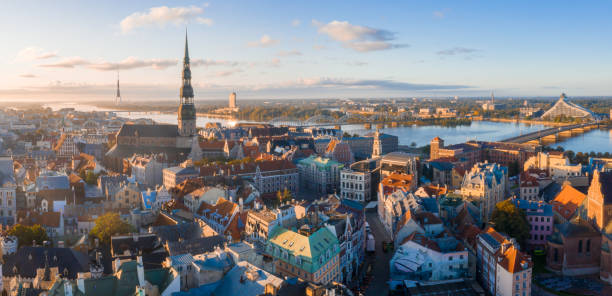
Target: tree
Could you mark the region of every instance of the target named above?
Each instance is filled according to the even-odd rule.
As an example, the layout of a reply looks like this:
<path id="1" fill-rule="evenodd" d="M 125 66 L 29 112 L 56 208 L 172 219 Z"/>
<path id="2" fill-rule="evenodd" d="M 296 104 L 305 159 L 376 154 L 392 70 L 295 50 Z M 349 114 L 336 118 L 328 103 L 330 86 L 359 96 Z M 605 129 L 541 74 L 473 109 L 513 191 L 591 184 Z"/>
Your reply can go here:
<path id="1" fill-rule="evenodd" d="M 129 233 L 133 231 L 133 227 L 129 224 L 121 219 L 118 213 L 110 212 L 112 213 L 107 213 L 101 216 L 96 219 L 94 228 L 90 231 L 90 236 L 98 238 L 101 242 L 106 243 L 110 243 L 111 236 L 120 234 Z"/>
<path id="2" fill-rule="evenodd" d="M 518 243 L 523 247 L 530 235 L 529 230 L 530 230 L 525 213 L 514 205 L 511 199 L 507 199 L 507 200 L 497 203 L 493 212 L 491 221 L 494 225 L 494 227 L 497 231 L 505 233 L 511 237 L 515 238 Z"/>
<path id="3" fill-rule="evenodd" d="M 31 246 L 34 240 L 35 242 L 40 243 L 50 240 L 48 236 L 45 229 L 40 225 L 37 224 L 32 226 L 27 226 L 20 224 L 16 224 L 8 231 L 8 235 L 16 236 L 18 239 L 18 247 L 25 246 Z"/>
<path id="4" fill-rule="evenodd" d="M 285 203 L 283 202 L 291 200 L 292 196 L 290 191 L 286 188 L 281 193 L 280 189 L 277 193 L 277 197 L 279 202 L 279 204 Z"/>

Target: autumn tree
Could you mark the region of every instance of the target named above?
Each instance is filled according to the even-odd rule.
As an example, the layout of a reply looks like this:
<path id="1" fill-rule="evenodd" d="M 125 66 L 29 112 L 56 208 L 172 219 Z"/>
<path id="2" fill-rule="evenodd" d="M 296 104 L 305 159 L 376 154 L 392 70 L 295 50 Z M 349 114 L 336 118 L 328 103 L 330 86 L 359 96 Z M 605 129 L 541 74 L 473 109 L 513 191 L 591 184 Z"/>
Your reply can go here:
<path id="1" fill-rule="evenodd" d="M 281 192 L 280 189 L 277 193 L 277 197 L 279 204 L 281 204 L 292 199 L 292 195 L 290 191 L 286 188 Z"/>
<path id="2" fill-rule="evenodd" d="M 18 246 L 31 246 L 34 240 L 38 244 L 42 244 L 42 242 L 50 240 L 48 236 L 45 229 L 40 225 L 26 226 L 21 224 L 17 224 L 8 230 L 8 235 L 16 236 L 18 239 Z"/>
<path id="3" fill-rule="evenodd" d="M 122 220 L 118 213 L 110 212 L 112 213 L 107 213 L 97 218 L 95 222 L 95 225 L 91 231 L 90 236 L 97 238 L 104 243 L 110 243 L 111 236 L 116 235 L 122 234 L 129 233 L 133 231 L 133 227 L 128 223 Z"/>
<path id="4" fill-rule="evenodd" d="M 494 225 L 494 227 L 497 231 L 505 233 L 511 237 L 515 238 L 518 243 L 522 246 L 525 246 L 525 244 L 530 235 L 530 228 L 526 218 L 525 212 L 515 206 L 511 199 L 507 199 L 507 200 L 497 203 L 491 217 L 491 221 Z"/>

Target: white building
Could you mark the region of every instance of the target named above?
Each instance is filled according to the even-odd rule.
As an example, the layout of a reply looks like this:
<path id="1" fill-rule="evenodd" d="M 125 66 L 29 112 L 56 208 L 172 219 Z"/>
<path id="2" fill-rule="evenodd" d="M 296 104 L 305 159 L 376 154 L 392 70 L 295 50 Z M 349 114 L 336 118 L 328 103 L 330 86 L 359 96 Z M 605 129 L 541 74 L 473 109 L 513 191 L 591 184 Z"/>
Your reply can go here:
<path id="1" fill-rule="evenodd" d="M 226 190 L 222 188 L 218 187 L 203 187 L 197 189 L 190 193 L 184 196 L 184 203 L 192 212 L 196 212 L 200 207 L 201 204 L 205 202 L 209 204 L 216 204 L 219 199 L 222 198 L 228 199 L 228 194 Z"/>
<path id="2" fill-rule="evenodd" d="M 171 195 L 166 188 L 162 185 L 157 185 L 153 191 L 150 187 L 145 191 L 142 192 L 142 209 L 147 210 L 159 211 L 164 204 L 172 199 Z"/>
<path id="3" fill-rule="evenodd" d="M 168 162 L 163 162 L 160 155 L 148 155 L 146 156 L 134 155 L 129 161 L 131 169 L 131 175 L 139 184 L 143 184 L 149 186 L 154 187 L 163 183 L 163 169 L 168 167 Z"/>
<path id="4" fill-rule="evenodd" d="M 580 164 L 571 164 L 568 158 L 564 156 L 562 152 L 540 152 L 535 156 L 531 157 L 525 161 L 524 166 L 525 171 L 531 168 L 536 168 L 546 171 L 554 181 L 561 182 L 568 180 L 572 183 L 573 186 L 588 186 L 588 179 L 583 173 L 583 166 Z"/>
<path id="5" fill-rule="evenodd" d="M 464 176 L 461 187 L 461 195 L 467 198 L 473 199 L 479 203 L 480 209 L 481 221 L 488 221 L 497 203 L 503 201 L 506 197 L 506 193 L 508 181 L 508 168 L 495 163 L 483 162 L 485 163 L 476 163 Z"/>
<path id="6" fill-rule="evenodd" d="M 478 235 L 476 243 L 477 247 L 477 261 L 478 279 L 483 288 L 493 295 L 499 295 L 516 296 L 531 295 L 531 289 L 532 269 L 533 263 L 530 257 L 519 250 L 516 241 L 495 231 L 491 226 L 486 231 Z"/>
<path id="7" fill-rule="evenodd" d="M 362 202 L 371 200 L 371 174 L 368 172 L 364 172 L 356 171 L 346 168 L 340 171 L 340 181 L 341 197 Z"/>
<path id="8" fill-rule="evenodd" d="M 399 247 L 390 262 L 390 278 L 391 284 L 396 283 L 401 283 L 405 280 L 421 282 L 430 282 L 443 281 L 462 278 L 468 276 L 468 252 L 461 242 L 453 237 L 434 238 L 430 239 L 420 233 L 416 232 L 406 238 L 406 242 Z"/>

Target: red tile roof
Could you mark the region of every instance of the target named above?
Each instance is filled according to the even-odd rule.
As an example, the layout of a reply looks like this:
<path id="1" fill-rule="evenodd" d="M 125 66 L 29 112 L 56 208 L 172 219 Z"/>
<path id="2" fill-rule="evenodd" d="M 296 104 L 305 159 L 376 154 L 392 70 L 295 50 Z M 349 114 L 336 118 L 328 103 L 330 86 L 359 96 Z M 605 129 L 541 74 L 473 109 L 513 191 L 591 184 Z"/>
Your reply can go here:
<path id="1" fill-rule="evenodd" d="M 586 195 L 574 188 L 569 184 L 565 184 L 555 198 L 551 203 L 553 210 L 565 218 L 569 220 L 575 213 L 578 208 L 582 203 L 586 197 Z"/>

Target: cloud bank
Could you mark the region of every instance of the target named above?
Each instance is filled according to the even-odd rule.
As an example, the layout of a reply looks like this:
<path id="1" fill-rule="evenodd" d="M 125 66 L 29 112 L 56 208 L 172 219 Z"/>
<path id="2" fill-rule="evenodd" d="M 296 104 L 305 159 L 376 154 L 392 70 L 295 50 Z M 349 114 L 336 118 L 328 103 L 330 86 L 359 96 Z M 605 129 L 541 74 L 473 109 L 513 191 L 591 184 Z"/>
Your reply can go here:
<path id="1" fill-rule="evenodd" d="M 359 52 L 366 52 L 390 49 L 395 48 L 407 47 L 409 45 L 403 44 L 397 44 L 390 42 L 396 39 L 394 32 L 364 26 L 354 25 L 346 21 L 339 21 L 335 20 L 328 23 L 324 24 L 316 20 L 311 21 L 320 34 L 326 35 L 332 39 L 341 43 L 343 47 L 352 49 Z"/>
<path id="2" fill-rule="evenodd" d="M 160 27 L 163 27 L 169 24 L 179 25 L 187 23 L 192 20 L 201 24 L 212 25 L 213 23 L 212 19 L 201 17 L 204 12 L 204 8 L 208 6 L 206 3 L 202 6 L 195 6 L 169 7 L 165 6 L 153 7 L 146 11 L 133 13 L 122 20 L 119 25 L 123 33 L 127 33 L 132 31 L 137 28 L 156 25 Z"/>

